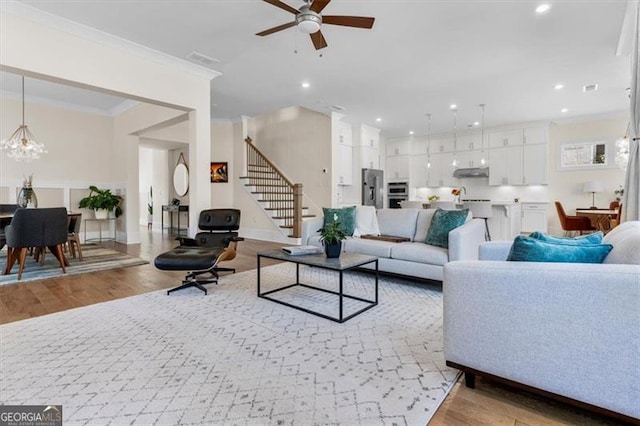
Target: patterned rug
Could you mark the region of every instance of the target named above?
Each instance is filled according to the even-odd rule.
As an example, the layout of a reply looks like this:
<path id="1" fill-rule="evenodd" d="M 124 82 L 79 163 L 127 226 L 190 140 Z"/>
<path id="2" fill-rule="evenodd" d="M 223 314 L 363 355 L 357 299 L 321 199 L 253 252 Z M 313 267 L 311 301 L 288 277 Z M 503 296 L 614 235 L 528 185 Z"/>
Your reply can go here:
<path id="1" fill-rule="evenodd" d="M 116 268 L 120 268 L 140 265 L 148 263 L 147 261 L 121 253 L 113 249 L 95 244 L 87 244 L 82 246 L 83 260 L 81 261 L 77 258 L 72 258 L 69 253 L 65 253 L 70 265 L 66 267 L 66 275 L 72 275 Z M 0 275 L 0 283 L 2 285 L 39 280 L 57 277 L 64 275 L 57 260 L 52 253 L 47 250 L 45 257 L 45 264 L 42 265 L 34 260 L 33 256 L 27 256 L 27 259 L 21 280 L 17 281 L 18 271 L 19 267 L 17 263 L 13 266 L 11 275 Z M 6 265 L 7 253 L 5 248 L 0 253 L 0 274 Z"/>
<path id="2" fill-rule="evenodd" d="M 193 288 L 167 295 L 163 290 L 0 326 L 0 404 L 63 404 L 64 424 L 119 425 L 123 424 L 308 425 L 316 424 L 373 425 L 425 425 L 456 381 L 458 372 L 445 366 L 442 350 L 442 294 L 439 288 L 395 278 L 380 278 L 379 305 L 342 324 L 340 324 L 256 297 L 256 270 L 221 277 L 219 285 L 209 285 L 209 296 Z M 265 289 L 293 282 L 295 271 L 293 264 L 282 263 L 262 269 L 262 282 Z M 337 307 L 333 294 L 290 291 L 282 296 L 310 307 Z M 336 289 L 336 272 L 301 266 L 301 282 Z M 371 298 L 373 275 L 355 272 L 345 275 L 346 292 Z"/>

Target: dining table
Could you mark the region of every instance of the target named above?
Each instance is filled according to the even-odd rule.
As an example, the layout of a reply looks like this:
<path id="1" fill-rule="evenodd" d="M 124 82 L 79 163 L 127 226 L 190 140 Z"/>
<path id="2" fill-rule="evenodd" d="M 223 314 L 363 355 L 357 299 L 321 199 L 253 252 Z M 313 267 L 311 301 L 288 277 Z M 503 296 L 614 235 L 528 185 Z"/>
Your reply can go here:
<path id="1" fill-rule="evenodd" d="M 580 208 L 576 209 L 576 216 L 582 216 L 590 218 L 591 224 L 598 230 L 607 233 L 611 228 L 611 218 L 617 214 L 617 210 L 613 210 L 606 208 L 599 208 L 595 209 L 591 208 Z"/>

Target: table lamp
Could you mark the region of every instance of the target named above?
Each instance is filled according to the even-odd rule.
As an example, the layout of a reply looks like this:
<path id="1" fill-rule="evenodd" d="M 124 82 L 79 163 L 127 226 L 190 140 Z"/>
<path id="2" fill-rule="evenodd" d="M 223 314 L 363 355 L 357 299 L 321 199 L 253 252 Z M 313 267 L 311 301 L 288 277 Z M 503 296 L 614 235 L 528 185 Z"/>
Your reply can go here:
<path id="1" fill-rule="evenodd" d="M 588 181 L 583 184 L 583 192 L 588 193 L 592 193 L 592 204 L 591 209 L 597 209 L 597 206 L 595 204 L 595 193 L 598 192 L 603 192 L 604 188 L 602 183 L 598 181 Z"/>

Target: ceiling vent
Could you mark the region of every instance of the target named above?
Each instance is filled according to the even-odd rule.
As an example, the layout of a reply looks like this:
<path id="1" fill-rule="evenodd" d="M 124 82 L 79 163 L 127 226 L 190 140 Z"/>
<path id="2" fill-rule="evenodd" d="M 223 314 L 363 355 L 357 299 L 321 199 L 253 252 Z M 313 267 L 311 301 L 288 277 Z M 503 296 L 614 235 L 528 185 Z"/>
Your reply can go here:
<path id="1" fill-rule="evenodd" d="M 341 105 L 335 104 L 330 107 L 333 111 L 343 111 L 347 109 Z"/>
<path id="2" fill-rule="evenodd" d="M 592 85 L 587 85 L 583 86 L 583 91 L 584 93 L 596 91 L 598 90 L 598 84 L 590 84 Z"/>
<path id="3" fill-rule="evenodd" d="M 213 58 L 210 57 L 195 51 L 192 52 L 186 56 L 187 59 L 195 63 L 205 66 L 211 66 L 220 62 L 220 60 Z"/>

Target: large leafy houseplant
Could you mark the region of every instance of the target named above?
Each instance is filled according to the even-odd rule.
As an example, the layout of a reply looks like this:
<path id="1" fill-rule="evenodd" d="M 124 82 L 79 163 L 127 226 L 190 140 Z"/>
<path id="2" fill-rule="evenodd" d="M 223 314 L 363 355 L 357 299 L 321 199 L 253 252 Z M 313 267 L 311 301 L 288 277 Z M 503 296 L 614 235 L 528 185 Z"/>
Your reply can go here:
<path id="1" fill-rule="evenodd" d="M 116 217 L 119 217 L 123 212 L 121 207 L 122 197 L 113 193 L 108 189 L 100 189 L 93 185 L 89 187 L 90 193 L 88 196 L 80 200 L 79 207 L 82 208 L 97 210 L 103 209 L 109 211 L 113 210 Z"/>

